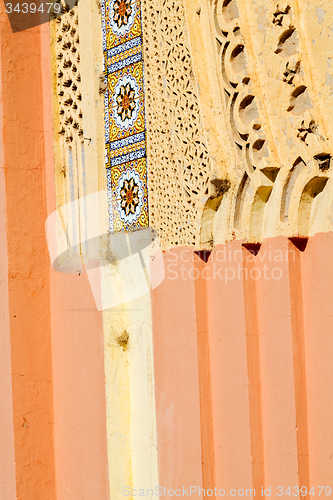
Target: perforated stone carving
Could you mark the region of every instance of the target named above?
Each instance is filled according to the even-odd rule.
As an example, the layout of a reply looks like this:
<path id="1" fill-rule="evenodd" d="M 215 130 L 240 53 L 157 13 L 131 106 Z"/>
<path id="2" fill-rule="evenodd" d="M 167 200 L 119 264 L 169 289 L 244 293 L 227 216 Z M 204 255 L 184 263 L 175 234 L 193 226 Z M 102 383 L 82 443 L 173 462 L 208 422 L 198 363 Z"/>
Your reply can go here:
<path id="1" fill-rule="evenodd" d="M 145 0 L 142 2 L 143 12 L 144 60 L 145 64 L 148 159 L 148 175 L 150 224 L 158 231 L 163 247 L 181 244 L 189 244 L 194 245 L 199 243 L 200 217 L 200 202 L 208 191 L 211 163 L 201 123 L 196 84 L 193 71 L 190 49 L 185 24 L 185 14 L 183 2 L 179 0 L 157 0 L 153 2 Z"/>
<path id="2" fill-rule="evenodd" d="M 221 1 L 215 3 L 216 36 L 217 48 L 221 63 L 221 74 L 223 81 L 225 99 L 228 111 L 230 124 L 236 149 L 242 160 L 242 167 L 250 177 L 258 168 L 263 169 L 267 166 L 265 159 L 269 156 L 269 148 L 260 116 L 260 102 L 252 83 L 252 79 L 249 69 L 246 43 L 242 35 L 239 10 L 237 0 Z"/>
<path id="3" fill-rule="evenodd" d="M 59 133 L 68 145 L 75 141 L 83 142 L 82 112 L 81 108 L 82 98 L 82 93 L 80 87 L 81 78 L 80 71 L 80 59 L 79 42 L 78 23 L 77 0 L 72 8 L 67 4 L 61 2 L 61 9 L 62 15 L 56 18 L 56 31 L 57 41 L 56 45 L 57 59 L 57 92 L 59 103 L 59 111 L 60 129 Z"/>
<path id="4" fill-rule="evenodd" d="M 83 126 L 82 95 L 79 26 L 78 0 L 69 0 L 65 3 L 58 0 L 59 9 L 61 14 L 50 22 L 51 40 L 53 104 L 55 184 L 58 205 L 65 205 L 77 199 L 86 195 L 85 150 Z M 78 217 L 72 217 L 68 214 L 64 218 L 63 223 L 68 230 L 78 234 L 80 221 Z M 79 246 L 75 251 L 80 252 Z"/>

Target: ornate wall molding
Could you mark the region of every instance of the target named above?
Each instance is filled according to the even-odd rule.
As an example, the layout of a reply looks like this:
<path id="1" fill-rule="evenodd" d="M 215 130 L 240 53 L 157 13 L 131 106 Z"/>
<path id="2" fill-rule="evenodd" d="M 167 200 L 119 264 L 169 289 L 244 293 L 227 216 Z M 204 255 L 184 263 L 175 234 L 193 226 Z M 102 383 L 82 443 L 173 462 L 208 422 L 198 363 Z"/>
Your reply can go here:
<path id="1" fill-rule="evenodd" d="M 77 198 L 81 187 L 78 183 L 77 175 L 79 166 L 81 170 L 84 159 L 84 144 L 82 98 L 81 64 L 78 7 L 77 1 L 71 5 L 58 1 L 62 15 L 53 20 L 51 26 L 51 38 L 53 65 L 53 82 L 54 136 L 57 193 L 61 203 L 65 204 Z"/>
<path id="2" fill-rule="evenodd" d="M 301 10 L 297 1 L 274 3 L 261 0 L 251 2 L 247 0 L 199 0 L 194 3 L 186 2 L 186 12 L 193 58 L 194 69 L 200 89 L 200 105 L 209 141 L 209 152 L 216 161 L 216 176 L 230 181 L 230 187 L 216 210 L 212 209 L 211 199 L 207 199 L 201 231 L 201 245 L 206 246 L 211 242 L 221 243 L 234 238 L 244 238 L 250 241 L 260 241 L 265 237 L 283 234 L 290 236 L 311 234 L 332 229 L 331 212 L 332 201 L 331 174 L 331 119 L 326 110 L 332 99 L 330 87 L 331 73 L 326 71 L 330 66 L 329 49 L 332 45 L 330 23 L 332 7 L 328 1 L 313 14 L 311 5 L 304 3 Z M 203 50 L 199 48 L 198 33 L 200 31 Z"/>
<path id="3" fill-rule="evenodd" d="M 111 0 L 102 5 L 103 17 L 109 25 L 104 26 L 104 49 L 105 86 L 106 132 L 106 161 L 109 196 L 110 227 L 112 231 L 139 229 L 149 224 L 158 231 L 163 247 L 188 244 L 198 247 L 209 247 L 237 238 L 256 241 L 282 234 L 289 236 L 310 235 L 320 231 L 331 231 L 333 223 L 331 165 L 333 119 L 329 111 L 333 103 L 333 67 L 330 57 L 333 34 L 330 23 L 333 13 L 333 6 L 326 0 L 314 11 L 309 1 L 269 2 L 265 0 L 168 0 L 119 2 Z M 82 142 L 84 111 L 77 105 L 77 117 L 70 115 L 65 107 L 69 91 L 74 95 L 73 106 L 81 94 L 79 83 L 66 73 L 78 68 L 77 62 L 65 71 L 59 58 L 56 93 L 65 85 L 58 104 L 59 113 L 64 109 L 59 130 L 65 149 Z M 65 27 L 70 12 L 62 16 L 61 27 Z"/>

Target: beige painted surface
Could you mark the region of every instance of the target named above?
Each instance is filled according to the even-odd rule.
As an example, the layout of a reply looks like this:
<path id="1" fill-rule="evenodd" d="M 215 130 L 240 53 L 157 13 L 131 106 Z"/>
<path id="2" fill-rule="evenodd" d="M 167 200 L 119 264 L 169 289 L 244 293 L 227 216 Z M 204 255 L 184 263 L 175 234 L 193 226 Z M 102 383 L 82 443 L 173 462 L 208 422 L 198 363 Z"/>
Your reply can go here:
<path id="1" fill-rule="evenodd" d="M 150 293 L 140 259 L 134 256 L 120 261 L 106 262 L 101 269 L 102 283 L 102 303 L 107 307 L 104 311 L 105 359 L 109 464 L 111 497 L 116 499 L 124 497 L 124 487 L 139 489 L 155 488 L 158 484 L 156 426 L 151 313 Z M 133 286 L 137 294 L 141 293 L 141 297 L 133 298 Z M 113 301 L 116 305 L 110 308 Z"/>

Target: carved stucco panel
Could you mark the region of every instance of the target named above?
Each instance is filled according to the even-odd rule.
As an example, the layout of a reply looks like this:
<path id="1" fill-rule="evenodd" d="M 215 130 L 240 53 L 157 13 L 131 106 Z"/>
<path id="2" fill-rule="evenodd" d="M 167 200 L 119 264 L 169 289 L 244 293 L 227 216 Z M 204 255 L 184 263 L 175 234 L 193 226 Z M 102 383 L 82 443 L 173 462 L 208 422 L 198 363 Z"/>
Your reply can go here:
<path id="1" fill-rule="evenodd" d="M 274 3 L 261 0 L 204 0 L 194 3 L 186 0 L 186 9 L 195 73 L 200 90 L 199 99 L 210 152 L 214 160 L 214 175 L 230 180 L 230 188 L 215 211 L 208 199 L 206 207 L 211 217 L 205 216 L 201 242 L 203 246 L 212 239 L 216 243 L 237 237 L 255 241 L 279 234 L 307 236 L 319 231 L 331 230 L 332 192 L 330 176 L 332 119 L 329 112 L 332 98 L 330 63 L 332 6 L 328 2 L 314 10 L 307 2 L 302 4 L 302 12 L 297 1 Z"/>

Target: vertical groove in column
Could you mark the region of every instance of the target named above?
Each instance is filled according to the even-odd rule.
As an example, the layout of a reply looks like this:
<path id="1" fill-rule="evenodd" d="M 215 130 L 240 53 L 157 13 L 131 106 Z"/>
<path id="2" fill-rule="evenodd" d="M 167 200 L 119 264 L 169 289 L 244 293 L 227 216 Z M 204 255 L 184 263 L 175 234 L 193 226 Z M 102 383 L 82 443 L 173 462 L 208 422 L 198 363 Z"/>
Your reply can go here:
<path id="1" fill-rule="evenodd" d="M 303 295 L 302 282 L 301 252 L 305 250 L 307 240 L 299 238 L 293 239 L 289 242 L 289 274 L 290 296 L 292 336 L 293 357 L 294 383 L 296 418 L 297 454 L 298 466 L 298 473 L 299 487 L 306 486 L 308 492 L 310 486 L 309 467 L 308 422 L 307 400 L 306 377 L 306 367 L 304 329 Z M 308 494 L 307 496 L 302 498 L 309 498 Z"/>
<path id="2" fill-rule="evenodd" d="M 249 403 L 251 441 L 252 471 L 253 488 L 255 489 L 257 497 L 262 497 L 262 488 L 265 484 L 264 453 L 263 422 L 262 393 L 261 368 L 260 339 L 260 334 L 258 312 L 257 289 L 257 277 L 256 263 L 254 255 L 258 252 L 258 245 L 252 245 L 247 248 L 243 247 L 243 277 L 244 297 L 246 336 Z"/>
<path id="3" fill-rule="evenodd" d="M 214 431 L 211 376 L 209 338 L 209 333 L 208 310 L 209 306 L 206 273 L 208 265 L 200 258 L 194 257 L 194 264 L 196 272 L 194 273 L 195 283 L 196 316 L 197 332 L 198 365 L 199 381 L 200 409 L 201 431 L 202 474 L 204 490 L 214 489 L 216 485 L 215 469 L 214 438 Z M 209 498 L 215 499 L 215 495 Z"/>

